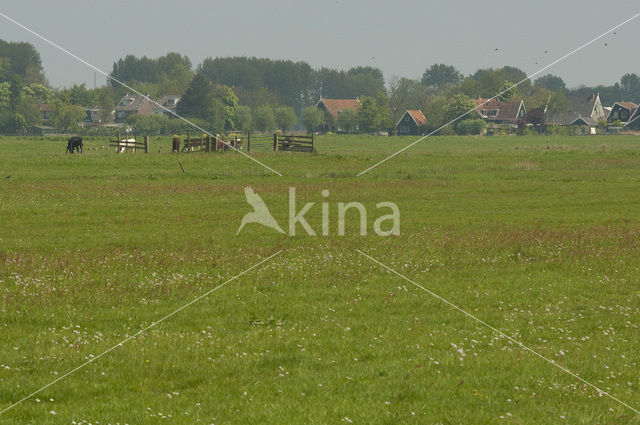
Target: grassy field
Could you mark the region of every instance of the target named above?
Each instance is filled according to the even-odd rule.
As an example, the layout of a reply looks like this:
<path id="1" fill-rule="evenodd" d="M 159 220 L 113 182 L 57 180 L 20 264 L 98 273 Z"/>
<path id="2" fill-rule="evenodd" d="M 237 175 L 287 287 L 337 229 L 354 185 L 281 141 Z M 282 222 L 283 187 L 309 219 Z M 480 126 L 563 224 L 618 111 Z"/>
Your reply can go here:
<path id="1" fill-rule="evenodd" d="M 410 138 L 324 136 L 318 140 L 318 155 L 260 152 L 254 157 L 283 174 L 281 178 L 238 154 L 196 153 L 170 156 L 168 139 L 152 139 L 151 154 L 117 155 L 106 148 L 106 140 L 86 140 L 84 155 L 64 155 L 66 142 L 0 137 L 0 411 L 9 406 L 274 253 L 282 253 L 1 415 L 0 424 L 497 424 L 640 424 L 639 415 L 362 256 L 359 249 L 638 410 L 640 403 L 640 137 L 433 137 L 360 177 L 355 175 L 414 140 Z M 283 228 L 288 224 L 288 187 L 296 186 L 297 205 L 316 202 L 306 217 L 317 233 L 321 227 L 321 201 L 330 202 L 330 236 L 286 236 L 252 223 L 236 236 L 243 215 L 251 210 L 245 199 L 244 186 L 254 187 Z M 394 201 L 402 211 L 400 237 L 360 236 L 355 216 L 349 216 L 346 236 L 337 236 L 337 202 L 363 202 L 373 224 L 379 202 Z"/>

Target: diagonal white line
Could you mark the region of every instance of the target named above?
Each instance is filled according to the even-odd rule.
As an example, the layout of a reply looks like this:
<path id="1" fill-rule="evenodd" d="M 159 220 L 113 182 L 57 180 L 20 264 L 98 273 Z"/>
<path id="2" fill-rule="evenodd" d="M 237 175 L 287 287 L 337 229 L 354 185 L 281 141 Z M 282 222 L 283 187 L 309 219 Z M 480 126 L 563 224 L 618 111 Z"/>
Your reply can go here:
<path id="1" fill-rule="evenodd" d="M 2 410 L 0 414 L 1 415 L 37 394 L 50 387 L 65 378 L 100 358 L 150 329 L 202 299 L 252 270 L 280 254 L 283 250 L 280 250 L 275 253 L 212 289 L 174 311 L 125 339 L 119 343 L 99 354 L 82 364 L 73 369 L 51 382 Z"/>
<path id="2" fill-rule="evenodd" d="M 91 64 L 52 41 L 1 12 L 0 11 L 0 16 L 11 22 L 40 39 L 82 63 L 90 68 L 139 95 L 147 98 L 150 102 L 185 122 L 196 129 L 235 150 L 244 156 L 272 172 L 282 177 L 282 174 L 254 158 L 231 145 L 225 141 L 220 139 L 216 136 L 205 130 L 189 120 L 179 115 L 174 111 L 170 110 L 162 105 L 149 98 L 126 84 L 114 78 L 104 71 Z"/>
<path id="3" fill-rule="evenodd" d="M 357 249 L 355 250 L 365 257 L 389 271 L 414 285 L 451 307 L 483 325 L 503 337 L 516 344 L 540 358 L 596 390 L 601 394 L 605 395 L 636 413 L 640 415 L 640 411 L 622 401 L 582 378 L 575 373 L 563 367 L 552 360 L 542 355 L 515 339 L 468 312 L 442 297 L 382 263 L 376 259 Z"/>
<path id="4" fill-rule="evenodd" d="M 640 119 L 640 114 L 638 114 L 638 116 L 633 119 L 623 126 L 623 128 L 625 128 L 637 120 Z"/>
<path id="5" fill-rule="evenodd" d="M 571 56 L 580 51 L 614 31 L 618 29 L 636 18 L 640 17 L 640 12 L 630 18 L 608 30 L 595 38 L 570 52 L 523 79 L 517 83 L 472 109 L 457 117 L 424 136 L 415 141 L 363 171 L 357 174 L 358 177 L 366 173 L 403 152 L 408 149 L 436 133 L 470 114 L 482 106 L 507 92 L 512 90 L 525 82 Z"/>

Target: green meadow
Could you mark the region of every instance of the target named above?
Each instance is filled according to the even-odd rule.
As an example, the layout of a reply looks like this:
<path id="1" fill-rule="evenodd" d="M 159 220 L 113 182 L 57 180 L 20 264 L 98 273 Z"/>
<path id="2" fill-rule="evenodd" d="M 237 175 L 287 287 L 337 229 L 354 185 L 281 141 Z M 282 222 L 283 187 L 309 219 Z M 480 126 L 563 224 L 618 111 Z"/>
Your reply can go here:
<path id="1" fill-rule="evenodd" d="M 640 214 L 640 136 L 546 137 L 430 137 L 358 178 L 357 174 L 417 139 L 396 137 L 322 136 L 317 140 L 318 154 L 272 152 L 256 147 L 251 157 L 282 173 L 280 177 L 236 152 L 170 155 L 169 138 L 151 138 L 151 153 L 115 154 L 104 139 L 86 139 L 84 154 L 65 155 L 66 140 L 0 137 L 0 412 L 1 424 L 640 424 Z M 253 223 L 235 235 L 244 215 L 253 210 L 244 197 L 247 185 L 260 195 L 282 228 L 288 229 L 289 187 L 296 187 L 296 210 L 314 202 L 305 217 L 319 236 L 309 236 L 299 224 L 293 237 Z M 390 200 L 400 209 L 400 236 L 380 237 L 373 232 L 373 222 L 385 212 L 375 206 Z M 345 236 L 337 235 L 339 202 L 360 202 L 366 207 L 368 232 L 361 236 L 357 211 L 348 211 Z M 328 205 L 329 235 L 321 236 L 323 202 Z M 419 287 L 366 258 L 358 249 L 423 287 Z M 230 281 L 236 276 L 277 252 L 273 258 Z M 469 315 L 514 338 L 509 340 Z M 466 311 L 466 315 L 437 298 L 434 294 Z M 559 368 L 566 369 L 598 388 L 594 388 Z"/>

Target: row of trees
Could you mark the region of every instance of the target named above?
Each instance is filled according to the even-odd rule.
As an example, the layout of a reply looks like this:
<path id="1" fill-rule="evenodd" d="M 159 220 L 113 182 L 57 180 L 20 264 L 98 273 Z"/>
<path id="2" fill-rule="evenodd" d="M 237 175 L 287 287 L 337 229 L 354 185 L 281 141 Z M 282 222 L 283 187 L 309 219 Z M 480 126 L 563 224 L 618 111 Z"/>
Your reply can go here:
<path id="1" fill-rule="evenodd" d="M 640 102 L 640 78 L 635 74 L 626 74 L 615 85 L 569 89 L 560 77 L 549 75 L 530 81 L 522 70 L 511 66 L 483 69 L 466 76 L 451 65 L 437 64 L 427 68 L 420 79 L 392 78 L 386 87 L 382 71 L 372 67 L 356 67 L 345 71 L 326 68 L 314 69 L 305 62 L 242 57 L 208 58 L 194 69 L 189 57 L 174 52 L 157 58 L 127 56 L 114 62 L 108 86 L 90 90 L 84 84 L 53 91 L 46 82 L 37 50 L 30 43 L 8 43 L 0 40 L 0 131 L 21 132 L 40 121 L 37 104 L 48 104 L 52 112 L 50 123 L 64 131 L 74 131 L 78 124 L 71 119 L 80 116 L 80 107 L 95 107 L 102 110 L 102 122 L 109 122 L 114 105 L 127 91 L 122 82 L 156 99 L 165 94 L 184 94 L 177 111 L 180 115 L 196 120 L 214 131 L 237 129 L 268 131 L 274 128 L 288 130 L 302 124 L 308 129 L 372 132 L 391 129 L 407 109 L 421 109 L 428 118 L 428 130 L 439 127 L 449 119 L 448 113 L 473 98 L 492 97 L 503 90 L 502 99 L 524 100 L 529 112 L 546 106 L 551 112 L 560 111 L 567 107 L 568 96 L 586 96 L 599 91 L 604 105 L 621 100 Z M 361 107 L 359 111 L 345 110 L 338 117 L 314 112 L 312 106 L 321 98 L 353 98 L 360 97 Z M 159 129 L 161 118 L 145 119 L 134 117 L 130 121 L 137 126 L 146 125 Z"/>

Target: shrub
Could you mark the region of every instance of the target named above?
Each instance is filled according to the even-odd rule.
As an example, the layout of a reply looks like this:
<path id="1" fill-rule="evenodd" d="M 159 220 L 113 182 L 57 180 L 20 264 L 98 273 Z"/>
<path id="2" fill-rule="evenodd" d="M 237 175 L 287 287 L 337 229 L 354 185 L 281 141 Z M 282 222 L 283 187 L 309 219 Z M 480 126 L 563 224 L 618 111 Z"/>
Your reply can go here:
<path id="1" fill-rule="evenodd" d="M 456 130 L 457 134 L 462 135 L 481 135 L 485 127 L 485 122 L 481 119 L 473 119 L 471 120 L 465 120 L 458 123 Z"/>

